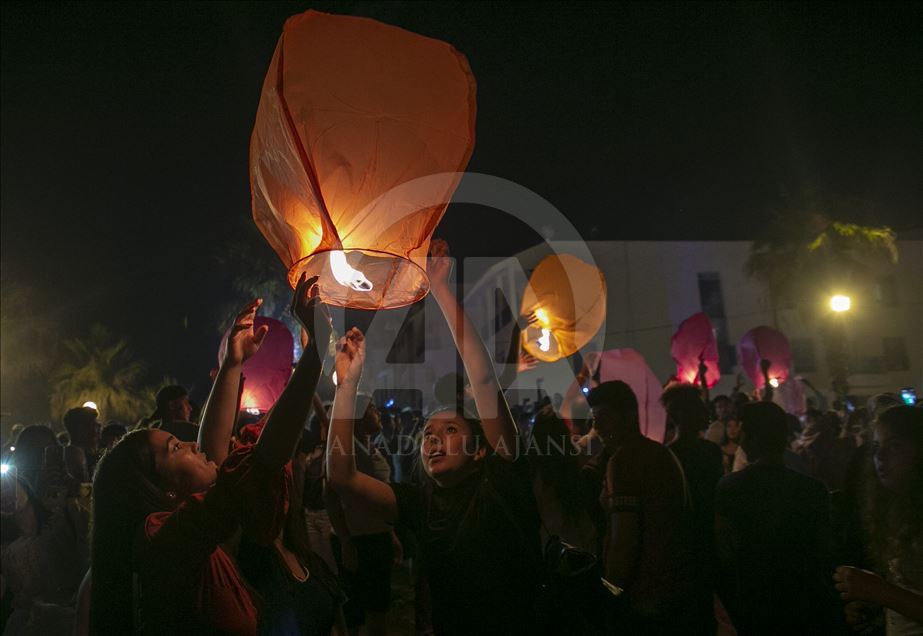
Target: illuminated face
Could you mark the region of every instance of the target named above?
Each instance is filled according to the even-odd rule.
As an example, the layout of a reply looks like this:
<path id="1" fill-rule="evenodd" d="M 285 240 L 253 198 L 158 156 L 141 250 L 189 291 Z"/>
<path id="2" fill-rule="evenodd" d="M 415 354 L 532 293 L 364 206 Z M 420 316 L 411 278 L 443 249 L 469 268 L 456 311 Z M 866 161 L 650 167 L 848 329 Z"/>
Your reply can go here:
<path id="1" fill-rule="evenodd" d="M 877 475 L 883 487 L 893 491 L 901 491 L 907 489 L 912 483 L 915 466 L 916 462 L 923 460 L 918 455 L 917 451 L 909 441 L 894 434 L 890 426 L 879 422 L 875 427 L 873 442 L 874 462 Z"/>
<path id="2" fill-rule="evenodd" d="M 425 472 L 435 481 L 442 486 L 450 486 L 462 479 L 475 469 L 477 461 L 485 456 L 484 448 L 475 449 L 469 424 L 455 411 L 446 411 L 434 415 L 427 421 L 423 431 L 421 450 L 421 458 Z"/>
<path id="3" fill-rule="evenodd" d="M 154 451 L 156 471 L 163 480 L 180 497 L 204 491 L 217 480 L 217 465 L 207 459 L 204 453 L 200 452 L 195 442 L 181 442 L 164 430 L 152 429 L 150 435 L 150 443 Z"/>
<path id="4" fill-rule="evenodd" d="M 726 400 L 720 400 L 715 403 L 715 409 L 716 415 L 718 420 L 725 421 L 728 419 L 731 413 L 731 405 L 730 401 Z"/>

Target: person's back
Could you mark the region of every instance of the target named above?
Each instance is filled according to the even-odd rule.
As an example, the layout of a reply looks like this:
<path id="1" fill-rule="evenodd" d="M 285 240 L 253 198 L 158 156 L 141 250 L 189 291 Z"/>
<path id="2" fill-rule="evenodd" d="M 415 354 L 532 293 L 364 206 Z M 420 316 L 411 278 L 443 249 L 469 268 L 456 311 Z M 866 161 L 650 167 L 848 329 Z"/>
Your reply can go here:
<path id="1" fill-rule="evenodd" d="M 739 634 L 823 633 L 831 627 L 832 598 L 829 585 L 830 573 L 829 553 L 830 539 L 828 494 L 822 482 L 784 467 L 782 460 L 782 450 L 785 444 L 784 413 L 772 403 L 750 405 L 752 422 L 744 421 L 744 443 L 746 452 L 757 459 L 742 470 L 723 477 L 716 488 L 715 509 L 719 552 L 723 566 L 719 578 L 719 591 Z"/>

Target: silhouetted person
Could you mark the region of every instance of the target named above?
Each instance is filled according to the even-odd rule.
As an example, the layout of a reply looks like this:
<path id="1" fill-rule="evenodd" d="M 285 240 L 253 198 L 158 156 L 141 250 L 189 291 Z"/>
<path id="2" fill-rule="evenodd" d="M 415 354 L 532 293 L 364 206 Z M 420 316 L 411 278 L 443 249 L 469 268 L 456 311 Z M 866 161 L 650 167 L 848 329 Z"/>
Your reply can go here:
<path id="1" fill-rule="evenodd" d="M 157 428 L 165 431 L 173 435 L 179 440 L 185 442 L 197 442 L 199 428 L 197 424 L 190 421 L 193 409 L 188 397 L 188 393 L 184 387 L 177 385 L 169 385 L 161 389 L 156 396 L 157 409 L 152 417 L 151 428 Z"/>
<path id="2" fill-rule="evenodd" d="M 835 606 L 829 579 L 832 569 L 829 560 L 829 505 L 827 491 L 821 482 L 786 468 L 782 462 L 786 443 L 786 420 L 784 410 L 771 402 L 754 402 L 741 408 L 742 446 L 750 460 L 746 468 L 721 478 L 716 491 L 716 541 L 720 561 L 719 592 L 739 634 L 829 633 L 833 626 Z"/>

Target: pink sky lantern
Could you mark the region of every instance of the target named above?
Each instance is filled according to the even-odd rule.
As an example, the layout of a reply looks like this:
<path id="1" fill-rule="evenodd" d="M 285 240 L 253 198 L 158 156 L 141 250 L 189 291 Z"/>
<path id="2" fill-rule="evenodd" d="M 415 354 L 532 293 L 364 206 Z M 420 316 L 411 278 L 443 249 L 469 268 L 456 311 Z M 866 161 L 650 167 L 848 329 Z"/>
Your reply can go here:
<path id="1" fill-rule="evenodd" d="M 677 365 L 677 378 L 686 383 L 700 385 L 699 370 L 701 362 L 705 362 L 706 372 L 706 379 L 708 388 L 714 387 L 720 379 L 719 357 L 714 330 L 709 318 L 705 313 L 699 312 L 689 317 L 681 323 L 671 339 L 671 354 Z"/>
<path id="2" fill-rule="evenodd" d="M 630 348 L 606 350 L 601 356 L 599 364 L 599 382 L 620 380 L 629 385 L 634 392 L 638 402 L 640 430 L 643 436 L 662 444 L 665 435 L 666 421 L 666 413 L 659 400 L 662 390 L 661 383 L 647 364 L 643 356 L 635 350 Z"/>
<path id="3" fill-rule="evenodd" d="M 759 326 L 750 330 L 742 337 L 737 346 L 738 362 L 757 389 L 763 388 L 765 382 L 761 368 L 761 360 L 770 360 L 768 375 L 771 383 L 776 388 L 788 378 L 792 361 L 792 353 L 790 343 L 784 334 L 777 330 L 767 326 Z"/>
<path id="4" fill-rule="evenodd" d="M 293 352 L 293 336 L 285 324 L 278 320 L 257 315 L 254 321 L 254 330 L 266 324 L 269 329 L 258 352 L 243 364 L 244 387 L 240 405 L 241 409 L 259 410 L 264 413 L 270 409 L 281 394 L 292 372 Z M 227 344 L 227 331 L 219 348 L 219 362 L 223 359 Z"/>

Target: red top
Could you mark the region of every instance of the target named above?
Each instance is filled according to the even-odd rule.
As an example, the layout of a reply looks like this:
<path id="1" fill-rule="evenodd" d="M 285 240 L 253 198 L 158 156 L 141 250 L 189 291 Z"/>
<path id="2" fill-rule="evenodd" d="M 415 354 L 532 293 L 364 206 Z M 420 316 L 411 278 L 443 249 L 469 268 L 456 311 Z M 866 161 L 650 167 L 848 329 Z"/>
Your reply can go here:
<path id="1" fill-rule="evenodd" d="M 171 634 L 184 633 L 193 628 L 202 633 L 256 634 L 258 622 L 258 602 L 243 581 L 235 565 L 219 543 L 230 539 L 240 525 L 251 538 L 261 543 L 270 543 L 279 535 L 287 512 L 287 493 L 291 480 L 291 465 L 287 464 L 283 470 L 268 471 L 253 460 L 251 444 L 235 448 L 221 466 L 216 483 L 205 493 L 193 495 L 172 512 L 153 513 L 148 517 L 135 549 L 140 581 L 135 595 L 139 602 L 141 632 L 146 634 L 159 633 Z"/>

